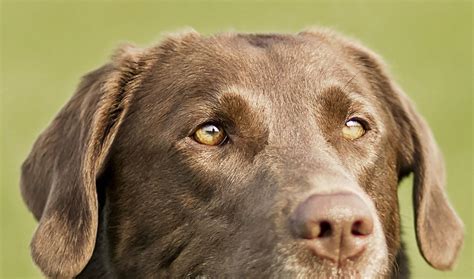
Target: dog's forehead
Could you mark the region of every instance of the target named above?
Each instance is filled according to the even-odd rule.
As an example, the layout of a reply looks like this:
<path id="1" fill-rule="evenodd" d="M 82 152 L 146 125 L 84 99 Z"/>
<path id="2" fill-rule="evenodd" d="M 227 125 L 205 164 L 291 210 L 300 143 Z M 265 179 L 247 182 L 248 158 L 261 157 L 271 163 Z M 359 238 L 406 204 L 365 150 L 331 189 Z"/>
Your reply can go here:
<path id="1" fill-rule="evenodd" d="M 301 91 L 316 93 L 327 87 L 344 86 L 357 72 L 345 54 L 342 45 L 324 36 L 318 36 L 275 34 L 235 34 L 229 33 L 206 37 L 192 33 L 176 37 L 171 37 L 160 45 L 161 60 L 159 64 L 165 74 L 172 75 L 175 82 L 179 80 L 181 85 L 192 87 L 211 84 L 215 87 L 241 87 L 267 93 L 295 93 Z M 304 98 L 307 94 L 297 94 Z"/>
<path id="2" fill-rule="evenodd" d="M 263 123 L 269 128 L 270 134 L 285 131 L 295 123 L 304 124 L 302 138 L 306 134 L 314 134 L 315 122 L 306 120 L 314 118 L 315 112 L 321 120 L 329 115 L 323 107 L 333 108 L 333 113 L 343 114 L 347 112 L 351 103 L 357 98 L 360 104 L 374 103 L 369 85 L 362 75 L 358 75 L 357 67 L 345 51 L 343 43 L 323 35 L 239 34 L 224 34 L 206 37 L 195 33 L 190 33 L 175 37 L 168 38 L 150 53 L 158 59 L 149 76 L 143 83 L 145 88 L 139 93 L 147 96 L 137 98 L 136 106 L 155 110 L 159 118 L 175 107 L 175 112 L 183 116 L 179 119 L 186 119 L 190 116 L 211 115 L 218 113 L 233 113 L 232 118 L 248 118 L 245 114 L 252 112 L 252 122 Z M 294 141 L 288 130 L 288 139 L 278 134 L 278 141 Z"/>

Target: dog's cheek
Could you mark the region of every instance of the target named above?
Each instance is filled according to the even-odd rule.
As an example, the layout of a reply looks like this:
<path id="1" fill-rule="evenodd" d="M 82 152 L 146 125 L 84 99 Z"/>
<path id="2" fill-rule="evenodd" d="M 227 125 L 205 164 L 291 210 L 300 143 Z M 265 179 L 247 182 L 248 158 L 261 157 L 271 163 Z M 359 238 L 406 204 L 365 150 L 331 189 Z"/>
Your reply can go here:
<path id="1" fill-rule="evenodd" d="M 162 156 L 161 160 L 157 160 L 152 157 L 148 158 L 129 152 L 117 152 L 110 158 L 111 178 L 107 187 L 105 213 L 104 219 L 109 252 L 113 266 L 122 273 L 132 275 L 140 271 L 134 271 L 136 266 L 140 266 L 143 272 L 158 272 L 160 268 L 160 262 L 166 262 L 166 256 L 173 253 L 173 245 L 177 247 L 188 240 L 189 234 L 193 229 L 182 220 L 193 219 L 190 214 L 199 202 L 203 202 L 201 197 L 196 197 L 191 189 L 183 186 L 191 176 L 173 162 L 174 157 L 163 150 L 158 150 Z M 166 237 L 172 235 L 176 241 L 171 245 L 164 245 Z M 148 151 L 141 154 L 154 154 Z M 206 194 L 201 192 L 201 196 L 209 196 Z"/>
<path id="2" fill-rule="evenodd" d="M 172 267 L 165 265 L 181 266 L 181 270 L 191 269 L 202 262 L 210 261 L 209 257 L 189 254 L 189 250 L 198 251 L 206 245 L 203 254 L 218 257 L 225 255 L 222 251 L 227 250 L 229 255 L 239 249 L 238 243 L 229 243 L 228 235 L 238 232 L 238 225 L 253 218 L 252 211 L 257 210 L 244 204 L 248 197 L 254 199 L 247 204 L 259 204 L 259 199 L 252 195 L 252 189 L 244 189 L 252 178 L 255 171 L 250 168 L 249 164 L 238 155 L 220 156 L 217 152 L 212 156 L 207 156 L 201 151 L 200 155 L 192 154 L 188 147 L 187 153 L 177 149 L 154 150 L 161 155 L 160 161 L 137 154 L 153 154 L 149 151 L 123 154 L 119 152 L 111 158 L 111 167 L 117 171 L 110 176 L 114 178 L 107 189 L 108 209 L 107 228 L 113 265 L 122 273 L 133 275 L 136 265 L 168 276 Z M 210 235 L 213 241 L 208 244 Z M 253 190 L 259 186 L 254 183 Z M 212 153 L 208 150 L 207 155 Z"/>
<path id="3" fill-rule="evenodd" d="M 366 169 L 366 173 L 359 182 L 363 187 L 366 192 L 374 202 L 377 212 L 378 218 L 379 218 L 383 228 L 389 255 L 389 261 L 393 263 L 400 247 L 400 222 L 398 198 L 397 193 L 398 181 L 398 177 L 395 166 L 394 160 L 389 154 L 385 154 L 382 156 L 378 156 L 372 167 Z"/>

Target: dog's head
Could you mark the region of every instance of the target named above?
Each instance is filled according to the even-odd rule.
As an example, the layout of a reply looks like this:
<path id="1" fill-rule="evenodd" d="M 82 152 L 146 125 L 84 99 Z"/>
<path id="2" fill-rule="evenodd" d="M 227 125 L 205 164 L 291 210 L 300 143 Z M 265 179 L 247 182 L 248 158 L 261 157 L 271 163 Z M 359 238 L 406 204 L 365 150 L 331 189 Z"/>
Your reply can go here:
<path id="1" fill-rule="evenodd" d="M 314 30 L 294 35 L 253 35 L 227 34 L 205 37 L 193 32 L 171 37 L 157 46 L 146 49 L 125 46 L 118 51 L 111 63 L 86 76 L 76 93 L 37 141 L 24 165 L 21 185 L 23 196 L 39 223 L 31 244 L 33 259 L 46 275 L 71 277 L 81 273 L 100 243 L 101 259 L 111 273 L 125 275 L 200 276 L 301 275 L 373 277 L 391 276 L 401 251 L 400 228 L 397 187 L 401 179 L 414 172 L 413 196 L 418 244 L 423 256 L 433 267 L 444 270 L 453 266 L 463 241 L 463 226 L 448 201 L 444 188 L 443 160 L 429 129 L 404 94 L 391 79 L 379 57 L 358 44 L 327 31 Z"/>

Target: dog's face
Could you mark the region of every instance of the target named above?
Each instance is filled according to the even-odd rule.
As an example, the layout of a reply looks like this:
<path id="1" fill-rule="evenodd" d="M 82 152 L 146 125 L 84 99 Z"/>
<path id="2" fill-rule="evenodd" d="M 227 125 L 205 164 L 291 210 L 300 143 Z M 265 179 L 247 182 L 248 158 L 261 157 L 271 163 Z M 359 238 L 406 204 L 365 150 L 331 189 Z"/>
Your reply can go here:
<path id="1" fill-rule="evenodd" d="M 22 188 L 26 201 L 41 223 L 32 242 L 33 258 L 47 275 L 76 276 L 99 248 L 111 274 L 126 276 L 221 277 L 243 276 L 306 277 L 387 277 L 397 275 L 395 265 L 402 256 L 397 191 L 398 181 L 411 172 L 415 173 L 414 194 L 417 236 L 421 251 L 427 261 L 436 268 L 447 269 L 453 265 L 463 238 L 462 225 L 445 197 L 442 159 L 429 130 L 404 95 L 388 77 L 379 59 L 365 48 L 328 32 L 314 31 L 291 35 L 241 35 L 229 34 L 207 37 L 192 33 L 170 38 L 158 46 L 144 50 L 125 47 L 114 57 L 114 62 L 86 77 L 78 92 L 36 144 L 23 169 Z"/>

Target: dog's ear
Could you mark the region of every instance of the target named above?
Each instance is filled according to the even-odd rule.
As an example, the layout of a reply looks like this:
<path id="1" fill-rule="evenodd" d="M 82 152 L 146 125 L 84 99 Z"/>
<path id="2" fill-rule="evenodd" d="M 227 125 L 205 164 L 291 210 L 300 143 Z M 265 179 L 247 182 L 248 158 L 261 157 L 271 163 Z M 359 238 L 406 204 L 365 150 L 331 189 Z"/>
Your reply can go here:
<path id="1" fill-rule="evenodd" d="M 96 180 L 104 166 L 113 140 L 129 108 L 132 96 L 137 89 L 148 62 L 144 62 L 145 51 L 128 45 L 119 49 L 110 63 L 84 77 L 75 94 L 36 141 L 29 156 L 22 165 L 21 190 L 24 200 L 39 222 L 31 243 L 31 253 L 35 262 L 47 277 L 74 277 L 85 267 L 93 253 L 98 225 L 98 201 L 96 189 Z"/>
<path id="2" fill-rule="evenodd" d="M 387 103 L 399 132 L 399 163 L 400 179 L 412 171 L 414 175 L 413 199 L 415 218 L 416 234 L 419 250 L 427 262 L 432 266 L 441 270 L 448 270 L 452 268 L 457 258 L 463 243 L 464 235 L 463 223 L 457 215 L 449 201 L 445 189 L 445 170 L 442 156 L 429 127 L 416 110 L 414 106 L 405 94 L 391 79 L 381 58 L 364 47 L 351 41 L 342 40 L 346 46 L 346 50 L 357 65 L 361 73 L 365 75 L 371 86 Z"/>
<path id="3" fill-rule="evenodd" d="M 414 206 L 416 234 L 418 246 L 425 260 L 437 269 L 444 270 L 452 269 L 454 265 L 462 246 L 464 237 L 464 228 L 462 222 L 449 202 L 445 188 L 445 170 L 443 158 L 428 125 L 416 111 L 414 106 L 402 92 L 398 90 L 403 110 L 406 116 L 406 128 L 409 132 L 410 138 L 403 142 L 412 142 L 401 147 L 405 149 L 400 153 L 405 155 L 402 160 L 407 170 L 413 172 L 414 176 L 413 201 Z"/>

